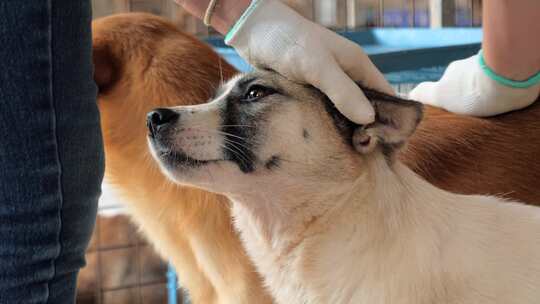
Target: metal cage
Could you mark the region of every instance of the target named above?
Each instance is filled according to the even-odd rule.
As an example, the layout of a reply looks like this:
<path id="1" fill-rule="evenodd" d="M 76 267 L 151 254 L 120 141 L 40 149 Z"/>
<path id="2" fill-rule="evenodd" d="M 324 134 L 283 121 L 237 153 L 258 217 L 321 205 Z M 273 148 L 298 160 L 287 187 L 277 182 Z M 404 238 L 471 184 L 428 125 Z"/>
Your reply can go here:
<path id="1" fill-rule="evenodd" d="M 288 4 L 305 17 L 333 29 L 347 29 L 351 30 L 368 27 L 428 27 L 477 26 L 481 25 L 482 13 L 481 15 L 482 0 L 281 0 Z M 156 14 L 169 18 L 186 31 L 202 37 L 216 34 L 206 27 L 198 20 L 185 12 L 171 0 L 93 0 L 94 12 L 94 17 L 100 17 L 120 12 L 138 11 Z"/>
<path id="2" fill-rule="evenodd" d="M 100 201 L 99 213 L 92 238 L 86 254 L 87 266 L 81 270 L 78 280 L 77 304 L 112 304 L 175 303 L 169 300 L 168 287 L 172 281 L 174 291 L 173 300 L 177 299 L 182 303 L 182 290 L 176 290 L 175 277 L 170 278 L 167 263 L 157 256 L 153 248 L 138 234 L 137 229 L 123 212 L 121 199 L 115 196 L 108 185 L 104 182 L 103 189 L 103 195 Z"/>

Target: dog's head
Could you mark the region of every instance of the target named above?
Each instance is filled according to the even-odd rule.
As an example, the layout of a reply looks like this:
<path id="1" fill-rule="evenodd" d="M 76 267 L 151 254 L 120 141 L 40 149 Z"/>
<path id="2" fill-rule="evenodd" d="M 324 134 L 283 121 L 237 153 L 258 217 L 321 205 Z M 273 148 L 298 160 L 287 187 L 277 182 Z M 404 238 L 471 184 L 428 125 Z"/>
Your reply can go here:
<path id="1" fill-rule="evenodd" d="M 236 77 L 217 90 L 211 102 L 201 105 L 156 109 L 148 114 L 149 142 L 153 156 L 158 160 L 163 171 L 175 181 L 200 187 L 212 191 L 229 194 L 239 194 L 264 188 L 271 191 L 298 186 L 342 182 L 353 179 L 361 174 L 369 155 L 376 153 L 384 154 L 391 162 L 395 149 L 400 147 L 413 132 L 421 118 L 421 107 L 418 103 L 404 100 L 369 90 L 365 90 L 376 111 L 376 122 L 365 126 L 356 125 L 339 113 L 326 96 L 312 87 L 294 83 L 273 72 L 257 71 Z"/>

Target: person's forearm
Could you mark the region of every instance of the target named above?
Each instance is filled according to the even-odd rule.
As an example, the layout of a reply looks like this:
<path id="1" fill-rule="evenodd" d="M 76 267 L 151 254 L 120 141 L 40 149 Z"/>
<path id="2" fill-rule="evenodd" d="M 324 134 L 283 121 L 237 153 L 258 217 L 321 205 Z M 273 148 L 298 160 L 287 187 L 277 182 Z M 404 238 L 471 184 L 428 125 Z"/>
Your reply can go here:
<path id="1" fill-rule="evenodd" d="M 218 0 L 218 1 L 211 19 L 211 23 L 212 27 L 222 34 L 226 34 L 240 17 L 251 2 L 251 0 Z M 203 19 L 210 0 L 174 0 L 190 13 L 198 18 Z"/>
<path id="2" fill-rule="evenodd" d="M 489 0 L 483 2 L 483 26 L 484 30 L 483 51 L 487 65 L 498 74 L 507 78 L 520 81 L 525 80 L 540 71 L 540 0 Z"/>

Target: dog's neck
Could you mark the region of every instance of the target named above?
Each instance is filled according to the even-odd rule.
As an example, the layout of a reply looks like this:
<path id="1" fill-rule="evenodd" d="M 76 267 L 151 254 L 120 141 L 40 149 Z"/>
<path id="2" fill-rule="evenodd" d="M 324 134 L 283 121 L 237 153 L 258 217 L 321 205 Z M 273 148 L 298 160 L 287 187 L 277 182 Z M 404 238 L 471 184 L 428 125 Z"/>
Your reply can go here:
<path id="1" fill-rule="evenodd" d="M 377 260 L 387 260 L 390 268 L 405 266 L 392 264 L 402 262 L 391 255 L 391 248 L 399 247 L 402 254 L 406 248 L 421 248 L 420 239 L 432 236 L 417 236 L 417 225 L 429 225 L 438 226 L 446 215 L 444 209 L 433 207 L 434 202 L 444 200 L 447 193 L 434 187 L 421 179 L 399 162 L 390 166 L 382 155 L 366 156 L 367 168 L 351 182 L 333 185 L 335 189 L 329 189 L 329 185 L 321 185 L 299 190 L 294 193 L 277 193 L 245 196 L 232 198 L 235 224 L 240 231 L 248 252 L 261 272 L 269 282 L 269 286 L 275 285 L 281 275 L 292 270 L 286 268 L 297 263 L 306 263 L 305 259 L 311 259 L 309 263 L 320 264 L 320 269 L 354 255 L 361 264 L 364 254 L 368 260 L 378 255 Z M 289 284 L 299 292 L 306 286 L 294 286 L 294 279 L 290 279 Z M 427 234 L 439 229 L 427 229 L 423 228 Z M 346 248 L 353 239 L 353 247 Z M 333 278 L 329 277 L 328 282 L 331 286 Z M 403 238 L 408 232 L 413 236 Z M 324 261 L 331 256 L 334 261 Z M 345 246 L 337 252 L 336 247 Z M 280 206 L 293 206 L 289 208 L 280 208 Z M 328 272 L 335 272 L 330 266 Z M 351 286 L 351 292 L 358 287 Z M 295 277 L 289 273 L 285 277 Z"/>
<path id="2" fill-rule="evenodd" d="M 277 240 L 281 241 L 289 237 L 296 237 L 306 231 L 311 225 L 325 220 L 328 212 L 341 210 L 350 201 L 352 196 L 365 196 L 366 194 L 356 187 L 356 183 L 366 179 L 365 174 L 361 174 L 358 178 L 347 183 L 332 182 L 322 183 L 308 183 L 303 185 L 291 183 L 285 187 L 279 186 L 285 191 L 274 191 L 270 188 L 257 189 L 253 193 L 230 197 L 234 203 L 233 210 L 238 212 L 237 220 L 253 222 L 258 232 L 265 236 L 268 242 L 273 243 Z"/>
<path id="3" fill-rule="evenodd" d="M 418 201 L 432 201 L 424 196 L 432 196 L 445 195 L 446 192 L 439 189 L 424 181 L 409 169 L 399 162 L 390 163 L 384 156 L 378 154 L 366 156 L 365 167 L 362 171 L 345 179 L 341 176 L 324 183 L 305 183 L 292 181 L 288 186 L 282 187 L 281 191 L 264 185 L 249 194 L 237 195 L 229 195 L 239 216 L 253 221 L 260 232 L 270 238 L 285 239 L 295 233 L 310 230 L 305 228 L 314 224 L 324 222 L 326 218 L 331 217 L 335 227 L 336 214 L 341 212 L 361 210 L 369 215 L 369 221 L 377 220 L 377 226 L 385 225 L 390 229 L 394 226 L 403 227 L 399 221 L 407 215 L 403 213 L 409 209 L 416 210 L 420 207 Z"/>

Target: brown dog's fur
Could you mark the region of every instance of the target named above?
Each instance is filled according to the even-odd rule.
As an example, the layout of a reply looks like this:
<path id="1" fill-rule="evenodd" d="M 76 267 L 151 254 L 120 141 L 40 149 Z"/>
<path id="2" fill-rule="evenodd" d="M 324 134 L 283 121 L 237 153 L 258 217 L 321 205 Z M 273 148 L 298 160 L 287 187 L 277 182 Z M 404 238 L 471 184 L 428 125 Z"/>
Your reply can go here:
<path id="1" fill-rule="evenodd" d="M 490 194 L 509 198 L 532 204 L 540 204 L 540 162 L 537 157 L 540 153 L 540 102 L 536 103 L 526 109 L 486 119 L 456 115 L 433 107 L 426 107 L 425 117 L 411 139 L 407 148 L 401 155 L 402 160 L 412 169 L 436 186 L 449 191 L 465 194 Z"/>
<path id="2" fill-rule="evenodd" d="M 100 89 L 99 101 L 106 152 L 106 178 L 130 201 L 129 212 L 161 255 L 172 260 L 179 274 L 183 287 L 187 288 L 194 303 L 270 303 L 271 300 L 246 255 L 231 225 L 228 202 L 224 197 L 194 189 L 174 185 L 164 177 L 150 157 L 146 143 L 145 114 L 156 107 L 202 103 L 208 100 L 214 89 L 221 81 L 232 76 L 236 71 L 207 46 L 180 31 L 161 18 L 145 14 L 124 14 L 98 20 L 93 23 L 94 45 L 95 79 Z M 437 186 L 447 190 L 463 193 L 496 194 L 527 202 L 540 202 L 540 164 L 534 156 L 540 155 L 540 103 L 525 110 L 489 119 L 483 119 L 459 116 L 428 107 L 424 120 L 407 148 L 401 156 L 405 163 Z"/>

